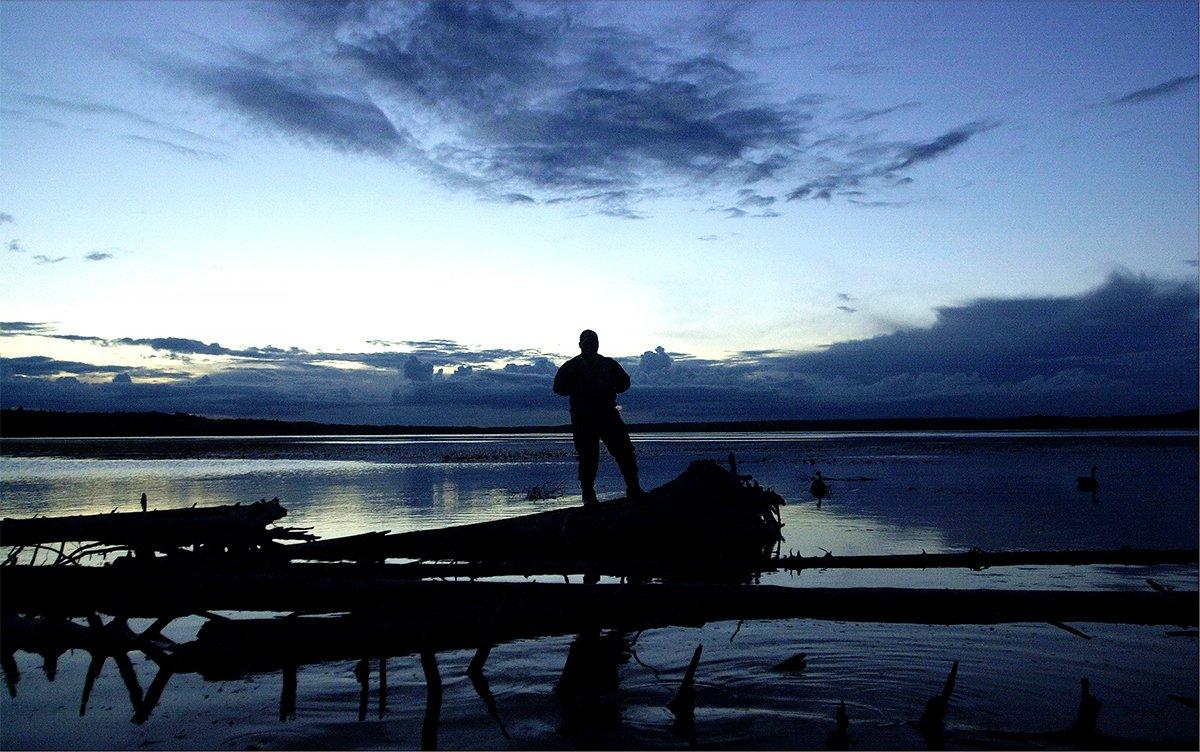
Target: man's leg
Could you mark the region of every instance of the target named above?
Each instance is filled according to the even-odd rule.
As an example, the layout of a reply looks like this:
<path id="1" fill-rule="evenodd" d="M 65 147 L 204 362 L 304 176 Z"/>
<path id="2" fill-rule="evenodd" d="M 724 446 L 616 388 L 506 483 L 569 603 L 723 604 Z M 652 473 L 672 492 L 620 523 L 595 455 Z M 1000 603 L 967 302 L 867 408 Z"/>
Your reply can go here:
<path id="1" fill-rule="evenodd" d="M 613 456 L 626 483 L 627 489 L 627 497 L 634 498 L 642 496 L 644 492 L 640 485 L 638 469 L 633 446 L 626 427 L 615 409 L 604 422 L 600 436 L 608 450 Z"/>
<path id="2" fill-rule="evenodd" d="M 596 503 L 597 499 L 594 487 L 599 461 L 599 437 L 594 427 L 582 422 L 573 421 L 572 426 L 574 444 L 578 459 L 578 475 L 580 482 L 584 504 Z"/>

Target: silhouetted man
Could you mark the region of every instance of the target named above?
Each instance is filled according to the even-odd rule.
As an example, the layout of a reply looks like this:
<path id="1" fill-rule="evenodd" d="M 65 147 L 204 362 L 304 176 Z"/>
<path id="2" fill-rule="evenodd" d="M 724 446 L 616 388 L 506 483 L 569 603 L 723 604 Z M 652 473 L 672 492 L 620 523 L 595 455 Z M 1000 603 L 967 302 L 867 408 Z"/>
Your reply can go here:
<path id="1" fill-rule="evenodd" d="M 626 483 L 628 498 L 642 497 L 633 445 L 616 407 L 616 394 L 625 392 L 630 386 L 630 377 L 617 362 L 598 353 L 598 336 L 593 330 L 585 330 L 580 334 L 579 345 L 581 353 L 561 366 L 556 375 L 553 388 L 556 394 L 569 397 L 574 445 L 578 454 L 579 476 L 585 505 L 597 503 L 594 486 L 599 460 L 599 441 L 603 442 L 616 461 Z"/>

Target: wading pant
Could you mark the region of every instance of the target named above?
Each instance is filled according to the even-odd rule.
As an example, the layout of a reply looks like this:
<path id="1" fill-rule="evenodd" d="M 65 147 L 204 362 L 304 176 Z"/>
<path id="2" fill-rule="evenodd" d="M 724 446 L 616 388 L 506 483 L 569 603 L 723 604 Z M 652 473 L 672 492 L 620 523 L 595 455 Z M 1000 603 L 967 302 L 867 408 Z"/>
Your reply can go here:
<path id="1" fill-rule="evenodd" d="M 616 408 L 597 412 L 582 412 L 572 413 L 572 425 L 573 439 L 579 462 L 579 478 L 584 495 L 594 495 L 594 485 L 599 463 L 599 442 L 602 441 L 615 460 L 629 490 L 640 489 L 634 449 L 627 430 Z"/>

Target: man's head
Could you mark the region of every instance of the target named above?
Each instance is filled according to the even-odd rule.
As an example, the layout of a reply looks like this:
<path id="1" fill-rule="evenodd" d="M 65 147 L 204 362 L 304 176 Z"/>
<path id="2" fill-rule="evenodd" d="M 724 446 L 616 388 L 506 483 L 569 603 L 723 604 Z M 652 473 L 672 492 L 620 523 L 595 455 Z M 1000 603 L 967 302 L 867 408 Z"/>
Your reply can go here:
<path id="1" fill-rule="evenodd" d="M 582 353 L 588 355 L 596 354 L 598 351 L 598 335 L 593 331 L 589 329 L 581 332 L 579 339 L 579 346 Z"/>

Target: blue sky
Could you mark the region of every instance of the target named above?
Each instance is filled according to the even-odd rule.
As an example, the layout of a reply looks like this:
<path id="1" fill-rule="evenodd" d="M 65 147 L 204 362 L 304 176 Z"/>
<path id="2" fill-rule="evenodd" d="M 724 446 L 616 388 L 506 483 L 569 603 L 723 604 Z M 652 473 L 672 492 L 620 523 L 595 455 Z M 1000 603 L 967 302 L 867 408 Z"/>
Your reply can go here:
<path id="1" fill-rule="evenodd" d="M 1123 413 L 1194 408 L 1197 376 L 1197 11 L 1194 3 L 670 3 L 518 4 L 8 3 L 0 5 L 0 212 L 1 403 L 65 409 L 137 408 L 370 422 L 510 424 L 564 419 L 547 381 L 585 326 L 600 331 L 603 352 L 621 358 L 634 377 L 626 417 L 637 420 L 930 414 Z"/>

